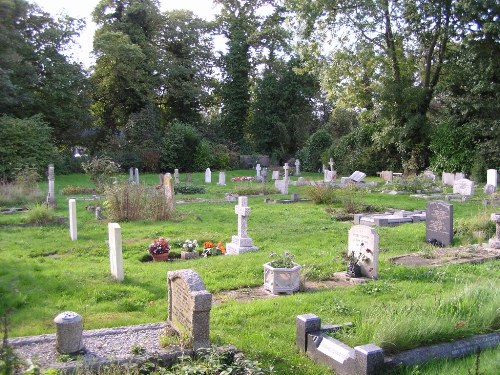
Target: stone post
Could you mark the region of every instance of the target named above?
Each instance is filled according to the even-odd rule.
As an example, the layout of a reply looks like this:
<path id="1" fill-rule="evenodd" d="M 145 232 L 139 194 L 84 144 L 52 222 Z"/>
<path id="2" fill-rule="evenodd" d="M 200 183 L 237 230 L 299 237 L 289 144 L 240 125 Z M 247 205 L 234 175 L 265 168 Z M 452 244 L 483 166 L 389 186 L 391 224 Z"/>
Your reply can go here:
<path id="1" fill-rule="evenodd" d="M 55 182 L 54 165 L 50 164 L 48 168 L 48 185 L 47 206 L 53 208 L 57 207 L 56 206 L 55 193 Z"/>
<path id="2" fill-rule="evenodd" d="M 71 354 L 79 352 L 83 349 L 83 339 L 82 341 L 83 329 L 82 318 L 78 313 L 67 311 L 60 314 L 53 320 L 56 325 L 56 348 L 59 353 L 64 354 Z"/>
<path id="3" fill-rule="evenodd" d="M 180 180 L 179 182 L 179 171 L 178 169 L 174 169 L 174 182 L 175 184 L 179 184 Z"/>
<path id="4" fill-rule="evenodd" d="M 76 200 L 74 199 L 69 199 L 69 217 L 70 233 L 70 237 L 72 241 L 77 240 L 77 226 L 76 205 Z"/>
<path id="5" fill-rule="evenodd" d="M 121 228 L 118 223 L 108 223 L 109 254 L 110 260 L 110 267 L 111 273 L 114 278 L 119 281 L 123 281 L 124 277 L 122 247 Z"/>
<path id="6" fill-rule="evenodd" d="M 171 174 L 170 173 L 166 173 L 163 178 L 163 183 L 165 198 L 170 212 L 174 212 L 176 207 L 174 186 Z"/>
<path id="7" fill-rule="evenodd" d="M 140 182 L 139 176 L 139 172 L 138 168 L 135 168 L 135 183 L 138 185 Z"/>
<path id="8" fill-rule="evenodd" d="M 300 160 L 298 159 L 296 159 L 295 164 L 295 173 L 297 176 L 300 175 Z"/>

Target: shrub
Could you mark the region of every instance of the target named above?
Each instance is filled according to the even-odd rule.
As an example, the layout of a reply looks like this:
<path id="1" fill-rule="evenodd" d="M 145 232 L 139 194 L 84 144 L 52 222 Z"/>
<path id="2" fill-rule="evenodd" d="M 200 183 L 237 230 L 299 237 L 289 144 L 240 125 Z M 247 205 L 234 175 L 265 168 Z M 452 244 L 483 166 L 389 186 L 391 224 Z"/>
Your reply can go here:
<path id="1" fill-rule="evenodd" d="M 36 187 L 35 188 L 31 187 L 28 189 L 22 186 L 15 183 L 0 183 L 0 207 L 10 207 L 44 202 L 45 197 L 43 193 Z"/>
<path id="2" fill-rule="evenodd" d="M 92 188 L 79 186 L 67 185 L 62 190 L 62 194 L 66 195 L 81 194 L 92 194 L 96 191 Z"/>
<path id="3" fill-rule="evenodd" d="M 195 170 L 204 170 L 208 167 L 213 167 L 213 151 L 212 153 L 213 148 L 211 144 L 207 140 L 202 140 L 195 150 L 194 161 L 194 166 Z"/>
<path id="4" fill-rule="evenodd" d="M 329 185 L 321 184 L 318 184 L 308 187 L 306 194 L 307 194 L 308 198 L 312 200 L 315 204 L 332 204 L 336 203 L 340 201 L 336 194 L 335 189 Z"/>
<path id="5" fill-rule="evenodd" d="M 174 188 L 176 194 L 201 194 L 205 193 L 205 188 L 202 186 L 176 186 L 175 189 Z"/>
<path id="6" fill-rule="evenodd" d="M 110 158 L 106 156 L 92 158 L 89 162 L 82 163 L 82 166 L 85 172 L 89 177 L 91 181 L 95 184 L 97 189 L 100 190 L 104 189 L 105 186 L 110 184 L 110 178 L 119 172 L 119 166 Z"/>
<path id="7" fill-rule="evenodd" d="M 417 176 L 411 176 L 406 178 L 393 180 L 392 187 L 397 191 L 406 191 L 415 193 L 419 192 L 428 191 L 432 191 L 436 186 L 434 182 L 430 179 L 422 175 Z"/>
<path id="8" fill-rule="evenodd" d="M 30 224 L 40 225 L 44 225 L 53 224 L 57 222 L 57 217 L 53 209 L 47 208 L 45 205 L 37 204 L 30 210 L 25 218 L 25 221 Z"/>
<path id="9" fill-rule="evenodd" d="M 197 131 L 193 126 L 179 122 L 174 122 L 166 133 L 164 137 L 160 164 L 160 168 L 164 170 L 172 170 L 177 168 L 186 172 L 190 173 L 195 171 L 195 154 L 201 142 L 201 137 Z"/>
<path id="10" fill-rule="evenodd" d="M 26 167 L 17 171 L 15 178 L 15 184 L 21 187 L 25 191 L 29 193 L 35 192 L 38 188 L 37 182 L 41 180 L 41 176 L 35 167 Z"/>
<path id="11" fill-rule="evenodd" d="M 265 194 L 263 195 L 275 194 L 279 194 L 279 192 L 276 188 L 259 185 L 238 185 L 234 191 L 231 191 L 232 194 L 237 194 L 242 196 L 247 195 L 258 195 Z"/>
<path id="12" fill-rule="evenodd" d="M 359 188 L 352 184 L 349 184 L 342 188 L 343 196 L 342 201 L 343 208 L 346 213 L 352 214 L 357 213 L 364 210 L 365 206 L 362 204 L 362 200 L 365 195 L 365 189 Z"/>
<path id="13" fill-rule="evenodd" d="M 321 166 L 321 157 L 322 153 L 328 149 L 332 145 L 333 140 L 330 134 L 324 129 L 319 129 L 318 131 L 311 135 L 307 141 L 305 146 L 303 150 L 301 150 L 300 155 L 304 158 L 303 163 L 303 168 L 305 171 L 309 171 L 313 172 L 318 170 Z"/>

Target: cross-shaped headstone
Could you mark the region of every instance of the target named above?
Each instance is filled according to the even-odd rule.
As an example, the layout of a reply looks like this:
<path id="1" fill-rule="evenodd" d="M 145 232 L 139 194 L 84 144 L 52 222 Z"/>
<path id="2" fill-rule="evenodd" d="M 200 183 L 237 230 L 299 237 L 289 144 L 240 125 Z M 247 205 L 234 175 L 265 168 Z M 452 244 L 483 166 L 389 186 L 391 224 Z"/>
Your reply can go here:
<path id="1" fill-rule="evenodd" d="M 288 180 L 288 173 L 289 167 L 288 163 L 285 163 L 283 168 L 285 172 L 284 173 L 284 180 Z"/>
<path id="2" fill-rule="evenodd" d="M 262 169 L 260 164 L 257 164 L 256 167 L 256 177 L 260 177 L 261 175 L 261 169 Z"/>
<path id="3" fill-rule="evenodd" d="M 333 167 L 334 163 L 332 158 L 331 157 L 328 164 L 330 165 L 330 171 L 333 171 Z"/>
<path id="4" fill-rule="evenodd" d="M 243 238 L 247 238 L 247 219 L 249 215 L 251 210 L 248 206 L 248 198 L 244 196 L 238 198 L 238 204 L 235 208 L 235 212 L 238 216 L 238 237 Z"/>

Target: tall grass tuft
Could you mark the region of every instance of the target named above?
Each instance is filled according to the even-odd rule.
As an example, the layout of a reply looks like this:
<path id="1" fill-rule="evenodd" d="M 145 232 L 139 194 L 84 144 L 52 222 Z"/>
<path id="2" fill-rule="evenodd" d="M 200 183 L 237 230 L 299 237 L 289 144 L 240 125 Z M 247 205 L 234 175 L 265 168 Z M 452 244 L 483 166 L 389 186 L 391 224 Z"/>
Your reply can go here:
<path id="1" fill-rule="evenodd" d="M 58 219 L 53 209 L 47 207 L 41 204 L 37 204 L 28 212 L 26 217 L 24 218 L 27 223 L 38 225 L 45 225 L 52 224 L 56 223 Z"/>
<path id="2" fill-rule="evenodd" d="M 307 197 L 317 204 L 332 204 L 340 202 L 339 198 L 337 196 L 336 192 L 334 188 L 325 184 L 317 184 L 310 186 L 307 190 Z"/>
<path id="3" fill-rule="evenodd" d="M 173 208 L 166 203 L 168 203 L 162 189 L 148 188 L 142 185 L 134 185 L 127 183 L 122 183 L 110 186 L 105 189 L 105 206 L 108 212 L 108 216 L 111 220 L 120 221 L 151 220 L 165 220 L 171 217 L 173 213 Z"/>

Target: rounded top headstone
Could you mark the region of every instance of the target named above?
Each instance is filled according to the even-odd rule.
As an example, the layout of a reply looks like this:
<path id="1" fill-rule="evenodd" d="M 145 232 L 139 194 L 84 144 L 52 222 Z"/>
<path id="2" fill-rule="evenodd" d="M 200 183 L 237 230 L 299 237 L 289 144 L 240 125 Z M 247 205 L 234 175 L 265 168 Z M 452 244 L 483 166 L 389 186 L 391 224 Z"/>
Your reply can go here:
<path id="1" fill-rule="evenodd" d="M 74 312 L 70 311 L 65 311 L 56 316 L 54 320 L 55 323 L 60 324 L 66 324 L 78 322 L 82 320 L 82 317 L 78 314 Z"/>

